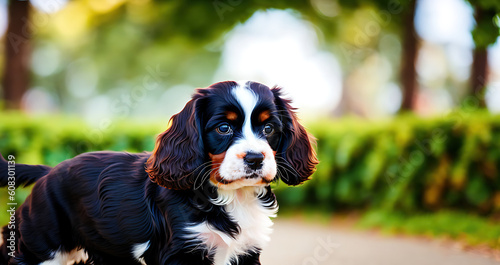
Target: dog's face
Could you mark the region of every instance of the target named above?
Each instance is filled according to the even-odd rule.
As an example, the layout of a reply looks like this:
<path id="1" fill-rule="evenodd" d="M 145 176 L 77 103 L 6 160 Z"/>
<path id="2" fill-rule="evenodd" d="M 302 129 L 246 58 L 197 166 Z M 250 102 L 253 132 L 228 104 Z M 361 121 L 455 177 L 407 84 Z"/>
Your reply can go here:
<path id="1" fill-rule="evenodd" d="M 206 89 L 198 89 L 193 98 L 179 114 L 173 116 L 170 127 L 158 137 L 157 144 L 147 164 L 147 170 L 153 181 L 165 187 L 175 189 L 189 189 L 198 187 L 207 181 L 221 189 L 236 189 L 246 186 L 269 185 L 278 176 L 288 185 L 297 185 L 308 179 L 315 169 L 317 161 L 313 147 L 314 140 L 298 122 L 289 101 L 281 98 L 279 87 L 271 89 L 257 82 L 236 82 L 228 81 L 214 84 Z"/>
<path id="2" fill-rule="evenodd" d="M 219 89 L 214 96 L 208 98 L 208 104 L 211 108 L 206 108 L 206 116 L 208 120 L 204 128 L 204 144 L 212 162 L 211 167 L 210 181 L 221 188 L 228 189 L 238 188 L 244 186 L 266 185 L 274 180 L 277 172 L 277 164 L 275 155 L 279 146 L 280 137 L 283 126 L 278 115 L 278 111 L 274 102 L 274 96 L 270 89 L 258 83 L 231 84 L 227 89 Z"/>

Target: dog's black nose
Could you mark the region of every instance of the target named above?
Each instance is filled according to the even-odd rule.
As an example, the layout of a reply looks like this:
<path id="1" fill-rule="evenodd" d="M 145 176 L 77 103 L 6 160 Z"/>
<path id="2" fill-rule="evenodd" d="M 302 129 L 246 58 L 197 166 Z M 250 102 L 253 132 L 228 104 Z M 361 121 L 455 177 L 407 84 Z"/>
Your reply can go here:
<path id="1" fill-rule="evenodd" d="M 264 158 L 264 155 L 261 153 L 251 152 L 247 152 L 244 158 L 244 160 L 247 166 L 254 170 L 257 170 L 261 168 L 262 166 L 262 162 Z"/>

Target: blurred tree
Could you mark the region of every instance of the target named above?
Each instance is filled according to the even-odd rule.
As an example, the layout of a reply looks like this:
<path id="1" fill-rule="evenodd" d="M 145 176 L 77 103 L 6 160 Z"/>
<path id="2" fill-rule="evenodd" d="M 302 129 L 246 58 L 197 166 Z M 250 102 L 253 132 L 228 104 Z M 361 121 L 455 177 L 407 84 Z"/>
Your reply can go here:
<path id="1" fill-rule="evenodd" d="M 414 22 L 416 10 L 416 4 L 417 0 L 409 0 L 409 7 L 404 10 L 402 14 L 403 18 L 402 31 L 402 37 L 403 47 L 401 59 L 401 69 L 400 82 L 401 82 L 403 91 L 402 100 L 400 111 L 409 111 L 413 110 L 418 86 L 416 76 L 416 64 L 418 53 L 418 43 L 419 41 L 415 30 L 415 26 Z"/>
<path id="2" fill-rule="evenodd" d="M 128 0 L 116 1 L 72 0 L 60 11 L 50 15 L 47 25 L 38 28 L 34 35 L 35 49 L 51 48 L 59 55 L 58 67 L 52 72 L 41 76 L 33 75 L 35 83 L 57 95 L 61 104 L 73 108 L 82 102 L 83 94 L 89 97 L 92 93 L 80 93 L 80 100 L 71 99 L 74 89 L 68 88 L 68 80 L 79 74 L 81 82 L 72 82 L 81 85 L 75 89 L 85 89 L 86 81 L 96 79 L 93 89 L 100 93 L 131 90 L 151 67 L 160 67 L 162 72 L 168 73 L 168 86 L 182 83 L 189 79 L 190 83 L 204 85 L 211 80 L 220 56 L 221 37 L 239 23 L 246 21 L 255 11 L 273 8 L 280 9 L 293 9 L 299 11 L 303 17 L 317 26 L 321 36 L 331 40 L 332 46 L 347 41 L 337 34 L 345 21 L 345 14 L 326 16 L 324 14 L 339 12 L 331 9 L 342 8 L 353 10 L 361 6 L 372 6 L 380 12 L 370 19 L 363 31 L 375 23 L 378 29 L 374 37 L 370 36 L 369 47 L 353 47 L 359 50 L 374 50 L 377 46 L 383 28 L 396 33 L 404 40 L 402 54 L 397 64 L 401 64 L 400 80 L 403 85 L 403 109 L 411 109 L 415 91 L 415 60 L 418 48 L 413 22 L 415 0 L 402 2 L 393 0 L 284 1 L 286 0 L 270 1 L 217 0 L 213 1 L 148 1 Z M 16 74 L 25 73 L 25 78 L 14 78 L 28 83 L 27 64 L 30 50 L 26 51 L 27 56 L 13 56 L 15 60 L 24 61 L 23 69 Z M 14 71 L 13 60 L 7 60 L 6 71 Z M 19 101 L 28 84 L 24 84 L 24 89 L 19 89 Z M 24 19 L 24 23 L 28 25 L 26 16 L 10 16 Z M 79 67 L 86 71 L 74 70 L 75 61 Z M 12 90 L 12 85 L 4 85 L 5 90 Z M 27 37 L 21 42 L 28 47 Z M 12 1 L 10 2 L 22 2 L 27 5 L 26 1 Z M 358 58 L 348 58 L 354 62 Z"/>
<path id="3" fill-rule="evenodd" d="M 9 0 L 8 3 L 8 25 L 5 37 L 5 64 L 2 83 L 3 91 L 3 98 L 7 109 L 20 109 L 22 97 L 29 85 L 29 61 L 31 52 L 29 43 L 30 35 L 31 35 L 29 22 L 30 6 L 28 1 Z"/>
<path id="4" fill-rule="evenodd" d="M 473 60 L 470 79 L 471 86 L 470 95 L 477 99 L 479 107 L 484 108 L 485 106 L 485 88 L 487 83 L 488 73 L 488 54 L 487 47 L 495 43 L 500 33 L 499 29 L 498 20 L 496 24 L 495 21 L 500 13 L 500 1 L 496 0 L 468 0 L 474 10 L 474 16 L 476 24 L 472 32 L 475 45 L 473 56 Z"/>
<path id="5" fill-rule="evenodd" d="M 42 50 L 46 48 L 57 51 L 60 62 L 56 70 L 47 75 L 33 75 L 35 81 L 38 85 L 56 96 L 58 102 L 66 112 L 80 109 L 87 99 L 98 94 L 108 96 L 115 100 L 121 100 L 123 95 L 129 93 L 149 93 L 148 98 L 160 97 L 167 88 L 180 84 L 193 84 L 197 86 L 204 86 L 211 82 L 220 59 L 223 36 L 236 25 L 245 21 L 257 11 L 272 8 L 284 9 L 291 8 L 307 13 L 312 13 L 312 9 L 308 1 L 238 1 L 234 0 L 200 1 L 150 1 L 130 0 L 97 2 L 93 0 L 71 0 L 62 10 L 50 15 L 49 23 L 35 33 L 35 49 Z M 158 69 L 166 77 L 155 83 L 159 89 L 141 90 L 143 78 L 151 74 L 150 68 Z M 80 93 L 80 97 L 75 97 L 74 90 L 90 89 L 94 92 Z M 75 65 L 89 71 L 72 71 Z M 70 82 L 75 77 L 84 76 L 80 82 Z M 124 104 L 130 105 L 130 100 L 124 100 Z M 95 82 L 85 82 L 89 80 L 98 80 Z M 117 4 L 110 6 L 112 2 Z"/>
<path id="6" fill-rule="evenodd" d="M 367 23 L 367 27 L 376 25 L 380 28 L 385 26 L 385 31 L 397 34 L 402 42 L 402 50 L 399 58 L 399 62 L 394 62 L 393 65 L 399 65 L 400 69 L 398 78 L 401 85 L 402 95 L 402 101 L 400 109 L 401 112 L 410 111 L 414 109 L 415 96 L 417 95 L 416 62 L 418 54 L 418 48 L 419 39 L 416 33 L 414 22 L 417 0 L 402 1 L 390 0 L 372 0 L 368 1 L 356 0 L 339 0 L 340 5 L 347 9 L 356 10 L 363 6 L 369 5 L 375 7 L 378 11 L 378 15 L 371 18 L 372 21 Z M 350 54 L 360 54 L 356 51 L 351 51 Z M 376 40 L 373 44 L 375 48 L 378 43 Z M 383 36 L 381 28 L 378 35 Z M 369 27 L 365 31 L 369 32 Z M 366 49 L 365 46 L 360 48 Z"/>
<path id="7" fill-rule="evenodd" d="M 46 48 L 60 56 L 46 58 L 58 62 L 58 66 L 54 71 L 40 76 L 36 74 L 33 77 L 38 86 L 53 94 L 63 107 L 76 109 L 82 101 L 73 99 L 71 94 L 76 90 L 87 89 L 101 93 L 116 90 L 126 91 L 137 85 L 152 68 L 168 74 L 168 85 L 172 86 L 189 80 L 191 84 L 207 85 L 211 80 L 220 56 L 220 38 L 238 23 L 246 21 L 256 10 L 271 8 L 285 9 L 290 8 L 307 12 L 312 10 L 308 1 L 244 1 L 240 0 L 192 1 L 146 1 L 130 0 L 112 1 L 72 0 L 62 9 L 54 13 L 41 15 L 47 22 L 37 26 L 33 39 L 35 51 L 39 50 L 42 56 Z M 21 99 L 29 84 L 29 69 L 30 53 L 29 46 L 31 34 L 28 30 L 29 25 L 37 22 L 29 20 L 29 1 L 10 0 L 9 28 L 6 39 L 7 55 L 4 78 L 4 99 L 10 108 L 19 108 Z M 69 89 L 68 84 L 74 75 L 83 77 L 80 87 Z M 75 62 L 87 71 L 72 71 Z M 86 81 L 97 79 L 93 87 L 85 87 Z M 159 86 L 164 87 L 167 82 L 163 79 Z M 43 11 L 34 10 L 36 15 Z M 92 93 L 79 93 L 89 95 Z"/>

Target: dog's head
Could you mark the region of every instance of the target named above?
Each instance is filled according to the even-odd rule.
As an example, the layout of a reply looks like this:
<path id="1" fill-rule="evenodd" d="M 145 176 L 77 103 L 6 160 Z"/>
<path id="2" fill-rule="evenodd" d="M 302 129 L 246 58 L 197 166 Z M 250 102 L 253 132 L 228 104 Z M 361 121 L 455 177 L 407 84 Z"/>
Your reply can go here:
<path id="1" fill-rule="evenodd" d="M 309 179 L 318 162 L 313 147 L 315 140 L 299 123 L 289 100 L 283 99 L 279 87 L 270 88 L 257 82 L 237 82 L 227 81 L 214 84 L 207 88 L 198 89 L 182 111 L 171 118 L 169 129 L 158 136 L 155 148 L 146 165 L 148 174 L 153 181 L 162 186 L 173 189 L 193 189 L 208 181 L 221 189 L 237 189 L 241 187 L 268 185 L 278 177 L 288 185 L 297 185 Z"/>

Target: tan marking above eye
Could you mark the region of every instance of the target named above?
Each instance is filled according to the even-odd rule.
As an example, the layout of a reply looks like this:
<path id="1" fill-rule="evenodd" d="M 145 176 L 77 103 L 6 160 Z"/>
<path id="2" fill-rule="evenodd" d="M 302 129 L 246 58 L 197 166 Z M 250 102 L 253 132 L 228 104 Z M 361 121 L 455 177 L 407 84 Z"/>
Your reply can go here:
<path id="1" fill-rule="evenodd" d="M 268 110 L 266 110 L 262 112 L 259 115 L 259 121 L 262 122 L 266 120 L 270 117 L 270 111 Z"/>
<path id="2" fill-rule="evenodd" d="M 232 111 L 227 111 L 226 114 L 226 118 L 229 120 L 233 121 L 237 119 L 238 117 L 237 113 L 236 113 Z"/>

